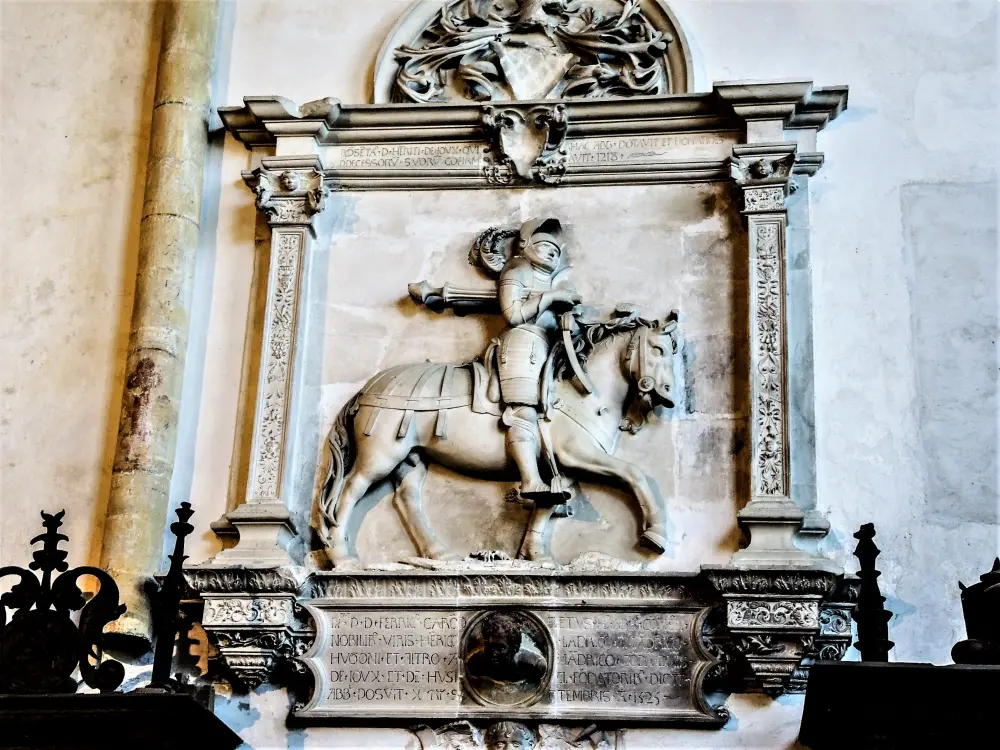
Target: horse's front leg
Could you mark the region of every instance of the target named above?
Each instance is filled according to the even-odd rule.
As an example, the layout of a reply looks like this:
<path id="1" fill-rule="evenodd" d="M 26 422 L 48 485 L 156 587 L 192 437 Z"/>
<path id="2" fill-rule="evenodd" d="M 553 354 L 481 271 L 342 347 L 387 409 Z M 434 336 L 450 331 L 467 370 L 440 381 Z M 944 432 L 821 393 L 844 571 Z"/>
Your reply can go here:
<path id="1" fill-rule="evenodd" d="M 616 479 L 629 488 L 636 499 L 643 514 L 644 528 L 640 538 L 641 543 L 658 553 L 664 553 L 667 544 L 666 515 L 662 500 L 655 494 L 645 473 L 636 465 L 605 453 L 591 438 L 578 435 L 564 436 L 557 441 L 556 459 L 559 463 L 568 470 L 596 476 Z"/>

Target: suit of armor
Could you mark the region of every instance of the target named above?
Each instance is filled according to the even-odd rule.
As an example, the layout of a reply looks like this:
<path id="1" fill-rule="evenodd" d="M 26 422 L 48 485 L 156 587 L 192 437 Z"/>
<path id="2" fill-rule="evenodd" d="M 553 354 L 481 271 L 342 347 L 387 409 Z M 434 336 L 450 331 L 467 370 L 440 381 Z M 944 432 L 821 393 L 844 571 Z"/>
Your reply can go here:
<path id="1" fill-rule="evenodd" d="M 552 487 L 541 479 L 538 463 L 542 448 L 539 436 L 538 407 L 541 402 L 541 375 L 560 326 L 559 315 L 572 309 L 580 300 L 580 295 L 572 288 L 566 263 L 561 224 L 556 218 L 530 220 L 520 227 L 511 259 L 495 248 L 480 248 L 483 238 L 496 238 L 497 229 L 486 230 L 474 248 L 472 262 L 499 276 L 496 294 L 446 285 L 437 290 L 423 282 L 410 285 L 410 295 L 414 300 L 435 310 L 481 304 L 487 300 L 498 302 L 508 327 L 500 336 L 496 348 L 496 364 L 499 375 L 501 400 L 504 406 L 502 421 L 506 427 L 505 446 L 521 473 L 521 498 L 554 505 L 569 494 L 554 478 Z M 552 473 L 557 474 L 553 462 Z"/>
<path id="2" fill-rule="evenodd" d="M 502 420 L 507 427 L 506 447 L 517 465 L 522 479 L 521 496 L 527 499 L 550 498 L 554 490 L 540 478 L 538 467 L 540 451 L 537 408 L 541 400 L 541 374 L 558 328 L 557 312 L 569 309 L 581 299 L 570 284 L 569 269 L 565 267 L 560 225 L 554 220 L 535 220 L 522 226 L 516 255 L 505 266 L 501 274 L 498 293 L 501 311 L 510 327 L 500 337 L 497 356 L 502 401 L 506 407 Z"/>

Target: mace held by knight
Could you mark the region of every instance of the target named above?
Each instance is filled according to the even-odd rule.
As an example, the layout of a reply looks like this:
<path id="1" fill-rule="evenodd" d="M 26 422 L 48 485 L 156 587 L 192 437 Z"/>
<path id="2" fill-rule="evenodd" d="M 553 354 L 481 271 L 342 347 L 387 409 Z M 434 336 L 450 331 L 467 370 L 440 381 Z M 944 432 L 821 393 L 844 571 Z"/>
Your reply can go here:
<path id="1" fill-rule="evenodd" d="M 505 444 L 520 473 L 522 499 L 549 503 L 566 499 L 567 494 L 552 460 L 547 462 L 552 479 L 551 485 L 543 480 L 538 465 L 539 454 L 548 457 L 550 451 L 539 431 L 539 406 L 542 400 L 542 374 L 561 325 L 561 315 L 581 302 L 581 297 L 571 284 L 562 227 L 556 218 L 527 220 L 516 232 L 492 229 L 480 235 L 470 259 L 488 274 L 499 278 L 495 296 L 508 327 L 483 357 L 489 369 L 493 356 L 499 377 L 500 398 L 505 408 L 502 421 L 507 430 Z M 410 286 L 411 297 L 433 309 L 451 307 L 457 310 L 485 301 L 482 292 L 461 289 L 448 284 L 440 289 L 432 289 L 425 283 Z M 509 259 L 504 245 L 513 235 L 516 239 Z"/>

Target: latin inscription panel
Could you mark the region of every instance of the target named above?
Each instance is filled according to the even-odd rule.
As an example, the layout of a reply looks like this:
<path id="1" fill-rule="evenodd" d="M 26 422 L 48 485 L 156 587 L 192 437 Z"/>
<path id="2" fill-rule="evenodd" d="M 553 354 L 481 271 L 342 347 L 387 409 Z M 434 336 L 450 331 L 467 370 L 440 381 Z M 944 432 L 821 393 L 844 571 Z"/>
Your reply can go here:
<path id="1" fill-rule="evenodd" d="M 302 659 L 317 680 L 310 703 L 295 713 L 300 718 L 373 718 L 424 719 L 486 716 L 498 713 L 526 719 L 608 719 L 665 722 L 717 723 L 715 717 L 703 707 L 696 672 L 707 660 L 694 643 L 699 609 L 674 611 L 484 606 L 427 608 L 345 609 L 343 603 L 320 601 L 306 604 L 317 625 L 317 641 Z M 499 611 L 499 623 L 529 620 L 538 627 L 522 637 L 499 628 L 483 630 L 484 615 Z M 472 678 L 485 668 L 499 691 L 484 691 Z M 504 681 L 509 679 L 514 702 L 501 705 L 483 695 L 504 695 Z M 518 681 L 544 674 L 542 689 L 522 691 Z"/>
<path id="2" fill-rule="evenodd" d="M 329 685 L 321 704 L 331 707 L 354 705 L 408 706 L 416 703 L 457 704 L 461 696 L 459 684 L 458 642 L 466 618 L 463 613 L 440 611 L 411 612 L 386 610 L 366 612 L 327 612 L 329 633 L 323 661 Z"/>
<path id="3" fill-rule="evenodd" d="M 552 696 L 554 702 L 567 705 L 607 708 L 683 709 L 690 705 L 692 676 L 697 657 L 690 644 L 693 621 L 691 613 L 663 612 L 617 612 L 595 613 L 559 612 L 546 615 L 557 646 L 559 668 L 554 681 Z"/>

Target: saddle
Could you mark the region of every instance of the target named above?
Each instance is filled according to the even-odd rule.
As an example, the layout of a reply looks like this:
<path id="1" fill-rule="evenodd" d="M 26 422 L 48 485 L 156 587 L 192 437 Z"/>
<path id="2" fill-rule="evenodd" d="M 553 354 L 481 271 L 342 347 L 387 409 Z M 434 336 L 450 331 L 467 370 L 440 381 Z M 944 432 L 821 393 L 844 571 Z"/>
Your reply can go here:
<path id="1" fill-rule="evenodd" d="M 436 412 L 435 436 L 446 439 L 448 410 L 469 407 L 475 412 L 500 416 L 498 381 L 494 388 L 490 388 L 490 375 L 484 365 L 478 362 L 463 364 L 437 364 L 431 363 L 397 366 L 386 370 L 369 380 L 359 395 L 357 407 L 369 407 L 371 411 L 364 427 L 364 435 L 371 435 L 380 416 L 385 410 L 403 412 L 396 438 L 406 437 L 414 414 L 418 412 Z M 455 378 L 455 372 L 461 369 L 470 370 L 472 386 L 470 394 L 465 378 Z M 497 397 L 489 398 L 494 389 Z"/>

